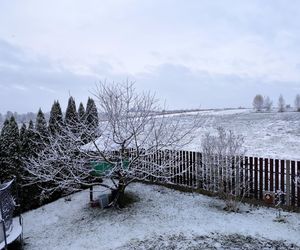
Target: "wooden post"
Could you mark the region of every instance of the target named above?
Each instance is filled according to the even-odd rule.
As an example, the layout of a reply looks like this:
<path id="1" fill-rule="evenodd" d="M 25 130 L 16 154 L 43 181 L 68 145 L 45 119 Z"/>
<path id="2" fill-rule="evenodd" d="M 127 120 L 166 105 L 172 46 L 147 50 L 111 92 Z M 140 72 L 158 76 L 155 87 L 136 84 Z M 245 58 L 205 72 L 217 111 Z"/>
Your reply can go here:
<path id="1" fill-rule="evenodd" d="M 264 164 L 263 158 L 259 158 L 259 199 L 262 200 L 263 198 L 263 175 L 264 169 L 263 162 Z"/>
<path id="2" fill-rule="evenodd" d="M 256 156 L 254 159 L 254 197 L 257 198 L 258 198 L 258 159 Z"/>
<path id="3" fill-rule="evenodd" d="M 249 160 L 250 166 L 249 164 L 250 178 L 250 184 L 249 182 L 250 186 L 250 194 L 252 198 L 254 195 L 254 180 L 253 176 L 254 178 L 253 173 L 253 157 L 250 157 Z"/>
<path id="4" fill-rule="evenodd" d="M 264 161 L 264 178 L 265 176 L 264 181 L 265 182 L 264 185 L 265 183 L 264 191 L 269 191 L 269 184 L 268 186 L 269 182 L 269 160 L 266 158 Z"/>
<path id="5" fill-rule="evenodd" d="M 290 162 L 288 159 L 286 162 L 286 205 L 288 205 L 289 207 L 290 203 L 290 190 L 291 186 L 290 175 Z"/>
<path id="6" fill-rule="evenodd" d="M 274 175 L 273 162 L 274 162 L 273 159 L 270 159 L 270 191 L 274 191 L 274 182 L 273 173 Z"/>
<path id="7" fill-rule="evenodd" d="M 93 199 L 93 186 L 91 186 L 90 189 L 90 202 L 91 202 L 95 201 Z"/>
<path id="8" fill-rule="evenodd" d="M 295 161 L 291 161 L 291 205 L 294 206 L 295 206 L 296 196 L 296 190 L 295 175 Z"/>
<path id="9" fill-rule="evenodd" d="M 279 161 L 277 158 L 275 161 L 275 191 L 276 193 L 279 189 Z"/>
<path id="10" fill-rule="evenodd" d="M 298 185 L 297 190 L 297 206 L 300 207 L 300 185 Z M 300 161 L 298 161 L 297 164 L 297 177 L 300 178 Z"/>

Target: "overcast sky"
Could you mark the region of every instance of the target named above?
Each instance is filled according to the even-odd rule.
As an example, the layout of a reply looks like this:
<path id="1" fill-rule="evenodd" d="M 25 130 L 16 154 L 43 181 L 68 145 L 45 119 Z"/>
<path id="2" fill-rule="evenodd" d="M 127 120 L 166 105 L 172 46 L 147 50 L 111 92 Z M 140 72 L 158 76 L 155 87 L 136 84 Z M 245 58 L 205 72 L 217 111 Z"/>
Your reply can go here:
<path id="1" fill-rule="evenodd" d="M 15 0 L 0 0 L 0 112 L 4 113 L 8 110 L 21 112 L 36 111 L 40 107 L 45 111 L 49 111 L 54 100 L 58 99 L 64 108 L 69 95 L 75 96 L 77 104 L 81 101 L 85 102 L 97 82 L 105 80 L 109 82 L 129 80 L 135 81 L 139 90 L 152 90 L 171 108 L 200 108 L 250 106 L 255 94 L 269 95 L 276 104 L 280 92 L 284 95 L 286 102 L 292 104 L 296 93 L 300 93 L 300 1 L 296 0 L 158 0 L 51 0 L 46 1 L 34 0 L 19 1 Z"/>

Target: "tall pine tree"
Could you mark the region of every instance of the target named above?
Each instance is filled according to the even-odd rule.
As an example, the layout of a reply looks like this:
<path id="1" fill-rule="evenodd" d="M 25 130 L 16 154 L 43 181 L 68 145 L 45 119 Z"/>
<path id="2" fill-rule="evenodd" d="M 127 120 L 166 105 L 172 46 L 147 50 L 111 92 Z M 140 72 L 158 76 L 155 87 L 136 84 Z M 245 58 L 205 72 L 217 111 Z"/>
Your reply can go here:
<path id="1" fill-rule="evenodd" d="M 66 110 L 65 119 L 65 124 L 68 129 L 74 133 L 77 133 L 78 131 L 79 120 L 78 115 L 76 108 L 76 104 L 74 99 L 72 98 L 74 97 L 70 97 L 68 101 L 68 105 Z"/>
<path id="2" fill-rule="evenodd" d="M 93 99 L 92 98 L 88 98 L 86 110 L 86 124 L 88 129 L 88 133 L 89 135 L 87 139 L 89 141 L 93 139 L 95 139 L 96 133 L 96 129 L 97 131 L 99 121 L 97 108 L 95 103 Z"/>
<path id="3" fill-rule="evenodd" d="M 82 103 L 81 101 L 78 109 L 78 113 L 79 121 L 82 125 L 83 124 L 85 123 L 85 109 L 83 104 Z"/>
<path id="4" fill-rule="evenodd" d="M 0 180 L 3 181 L 6 179 L 12 178 L 12 176 L 19 176 L 20 172 L 20 160 L 19 156 L 20 144 L 20 139 L 18 126 L 13 116 L 11 116 L 9 120 L 7 118 L 1 131 L 0 144 L 0 156 L 1 154 L 0 165 L 1 170 L 0 173 Z"/>
<path id="5" fill-rule="evenodd" d="M 53 135 L 61 133 L 63 122 L 63 116 L 62 111 L 60 105 L 58 101 L 55 101 L 53 105 L 52 106 L 50 113 L 49 124 L 49 132 Z"/>
<path id="6" fill-rule="evenodd" d="M 49 135 L 47 126 L 47 122 L 45 118 L 44 114 L 40 108 L 37 114 L 35 126 L 35 130 L 37 135 L 36 140 L 37 145 L 38 143 L 38 150 L 40 150 L 44 149 L 44 148 L 48 142 L 48 137 Z"/>

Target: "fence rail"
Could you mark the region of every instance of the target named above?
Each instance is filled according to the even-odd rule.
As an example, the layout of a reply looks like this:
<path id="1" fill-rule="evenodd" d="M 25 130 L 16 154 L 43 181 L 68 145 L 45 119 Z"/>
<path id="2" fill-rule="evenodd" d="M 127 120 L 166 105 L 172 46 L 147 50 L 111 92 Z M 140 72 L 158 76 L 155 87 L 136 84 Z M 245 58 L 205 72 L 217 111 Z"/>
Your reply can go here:
<path id="1" fill-rule="evenodd" d="M 241 187 L 237 192 L 241 195 L 258 200 L 263 200 L 265 192 L 275 192 L 280 191 L 284 193 L 284 205 L 295 207 L 300 207 L 300 186 L 296 184 L 296 179 L 300 177 L 300 161 L 275 159 L 245 156 L 241 157 L 228 157 L 210 156 L 204 155 L 200 152 L 184 151 L 161 151 L 161 153 L 150 159 L 148 157 L 147 161 L 159 164 L 170 162 L 169 169 L 171 178 L 169 179 L 169 183 L 172 184 L 196 189 L 197 188 L 213 192 L 217 191 L 221 182 L 227 178 L 226 185 L 233 185 Z M 228 173 L 226 169 L 219 168 L 220 160 L 226 161 L 227 166 L 231 163 L 230 182 L 228 179 Z M 157 177 L 149 176 L 145 179 L 152 182 L 164 182 L 163 178 Z M 150 168 L 152 164 L 148 164 Z"/>

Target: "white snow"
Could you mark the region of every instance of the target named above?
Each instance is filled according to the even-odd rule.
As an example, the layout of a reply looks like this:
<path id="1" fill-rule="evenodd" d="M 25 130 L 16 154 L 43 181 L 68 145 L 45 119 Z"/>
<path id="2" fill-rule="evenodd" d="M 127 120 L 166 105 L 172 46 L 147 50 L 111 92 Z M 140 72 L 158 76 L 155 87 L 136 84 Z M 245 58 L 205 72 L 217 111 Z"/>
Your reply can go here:
<path id="1" fill-rule="evenodd" d="M 225 110 L 201 112 L 200 115 L 203 122 L 203 126 L 195 132 L 195 139 L 192 144 L 185 148 L 188 150 L 201 151 L 200 145 L 202 136 L 207 132 L 214 132 L 217 127 L 221 126 L 245 137 L 245 143 L 244 145 L 247 151 L 247 155 L 267 158 L 271 158 L 295 160 L 300 160 L 300 112 L 287 112 L 279 113 L 274 111 L 272 112 L 263 112 L 259 113 L 244 109 L 237 109 L 235 110 Z M 182 120 L 193 119 L 193 116 L 186 115 Z"/>
<path id="2" fill-rule="evenodd" d="M 224 204 L 222 200 L 192 193 L 184 193 L 156 185 L 147 185 L 139 183 L 134 183 L 126 190 L 137 195 L 139 200 L 126 209 L 118 210 L 93 208 L 89 207 L 89 191 L 84 191 L 71 195 L 71 201 L 67 201 L 63 198 L 37 209 L 24 214 L 24 227 L 25 249 L 109 249 L 122 248 L 126 243 L 151 237 L 157 235 L 183 234 L 187 236 L 194 235 L 209 235 L 215 232 L 227 235 L 235 233 L 252 236 L 258 238 L 264 237 L 273 240 L 282 240 L 300 246 L 300 214 L 283 212 L 286 217 L 287 223 L 275 222 L 276 210 L 271 208 L 252 208 L 246 204 L 240 213 L 229 213 L 222 210 Z M 99 188 L 101 192 L 106 190 Z"/>

